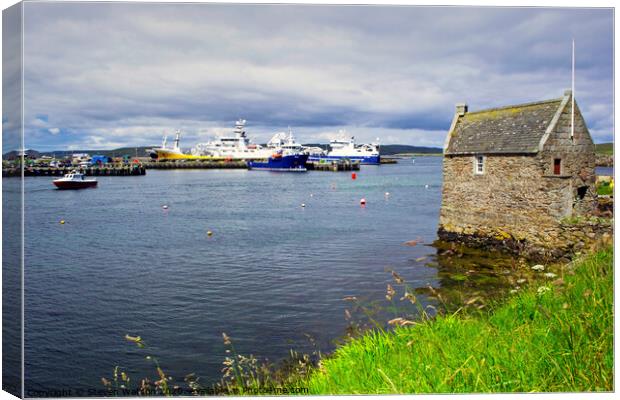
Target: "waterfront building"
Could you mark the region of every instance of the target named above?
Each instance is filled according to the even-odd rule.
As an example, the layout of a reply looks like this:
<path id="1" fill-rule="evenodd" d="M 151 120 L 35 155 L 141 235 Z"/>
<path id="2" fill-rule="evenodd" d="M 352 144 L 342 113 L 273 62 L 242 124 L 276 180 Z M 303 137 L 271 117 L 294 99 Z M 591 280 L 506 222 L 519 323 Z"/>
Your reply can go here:
<path id="1" fill-rule="evenodd" d="M 481 243 L 492 241 L 506 242 L 521 249 L 525 243 L 546 247 L 575 247 L 566 234 L 565 221 L 587 215 L 594 210 L 596 203 L 594 144 L 578 106 L 573 100 L 571 91 L 567 90 L 562 98 L 470 112 L 466 104 L 458 105 L 444 145 L 442 204 L 439 225 L 439 235 L 442 239 Z"/>

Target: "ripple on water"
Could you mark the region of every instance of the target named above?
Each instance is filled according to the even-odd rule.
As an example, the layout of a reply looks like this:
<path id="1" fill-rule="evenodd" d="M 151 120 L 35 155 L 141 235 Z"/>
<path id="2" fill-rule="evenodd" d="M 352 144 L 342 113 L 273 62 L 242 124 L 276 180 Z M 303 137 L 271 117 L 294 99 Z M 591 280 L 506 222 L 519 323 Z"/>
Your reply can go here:
<path id="1" fill-rule="evenodd" d="M 110 376 L 114 365 L 123 365 L 137 374 L 153 374 L 140 352 L 123 339 L 126 333 L 141 335 L 172 376 L 179 377 L 194 371 L 207 382 L 219 379 L 224 350 L 220 333 L 230 333 L 239 352 L 273 360 L 286 356 L 290 348 L 310 349 L 305 333 L 312 335 L 324 352 L 333 349 L 333 339 L 342 336 L 346 327 L 343 297 L 353 295 L 369 299 L 383 299 L 386 284 L 391 278 L 385 267 L 392 268 L 412 283 L 436 283 L 438 271 L 414 260 L 434 253 L 434 249 L 426 246 L 403 246 L 403 242 L 421 237 L 426 244 L 434 241 L 440 202 L 441 158 L 428 157 L 412 163 L 363 168 L 354 182 L 347 173 L 272 174 L 253 171 L 214 170 L 172 171 L 149 170 L 146 176 L 101 178 L 99 189 L 80 191 L 53 191 L 50 178 L 26 178 L 26 332 L 27 388 L 98 387 L 101 376 Z M 368 199 L 366 208 L 358 204 L 361 197 Z"/>

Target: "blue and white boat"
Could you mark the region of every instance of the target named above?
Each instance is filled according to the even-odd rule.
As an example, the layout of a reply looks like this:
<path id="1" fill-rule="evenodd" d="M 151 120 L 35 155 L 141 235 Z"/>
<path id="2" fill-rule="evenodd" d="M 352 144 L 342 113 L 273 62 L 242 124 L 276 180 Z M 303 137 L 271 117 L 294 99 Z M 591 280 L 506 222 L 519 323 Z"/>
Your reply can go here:
<path id="1" fill-rule="evenodd" d="M 319 151 L 314 148 L 310 151 L 309 161 L 332 161 L 344 159 L 348 159 L 352 161 L 358 161 L 362 164 L 369 165 L 380 165 L 379 143 L 355 145 L 354 137 L 346 138 L 341 130 L 340 135 L 341 137 L 330 141 L 329 145 L 330 147 L 329 151 Z"/>
<path id="2" fill-rule="evenodd" d="M 262 170 L 284 172 L 306 172 L 307 170 L 305 165 L 308 159 L 308 154 L 299 143 L 297 143 L 289 129 L 288 137 L 285 133 L 275 134 L 268 144 L 268 147 L 273 149 L 272 155 L 265 161 L 259 161 L 253 160 L 248 162 L 248 168 L 254 170 Z"/>
<path id="3" fill-rule="evenodd" d="M 249 161 L 248 164 L 249 169 L 254 170 L 261 170 L 281 172 L 306 172 L 307 170 L 305 165 L 308 158 L 308 154 L 282 155 L 276 153 L 267 159 L 267 161 Z"/>

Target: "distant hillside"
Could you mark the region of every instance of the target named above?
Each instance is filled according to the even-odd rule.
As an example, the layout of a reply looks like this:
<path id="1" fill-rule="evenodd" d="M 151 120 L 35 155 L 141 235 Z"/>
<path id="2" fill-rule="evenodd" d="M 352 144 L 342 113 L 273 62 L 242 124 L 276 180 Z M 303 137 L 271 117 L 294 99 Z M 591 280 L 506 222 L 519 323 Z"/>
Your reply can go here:
<path id="1" fill-rule="evenodd" d="M 3 160 L 9 160 L 9 161 L 17 159 L 19 155 L 18 151 L 13 150 L 2 155 Z M 34 159 L 41 157 L 41 153 L 31 149 L 25 151 L 25 154 L 27 158 Z"/>
<path id="2" fill-rule="evenodd" d="M 613 155 L 613 143 L 603 143 L 599 144 L 595 144 L 595 150 L 597 154 L 612 155 Z"/>
<path id="3" fill-rule="evenodd" d="M 444 151 L 441 148 L 433 147 L 416 146 L 408 145 L 401 145 L 396 144 L 392 145 L 381 145 L 380 150 L 381 155 L 390 155 L 407 153 L 428 154 L 440 154 Z"/>
<path id="4" fill-rule="evenodd" d="M 57 158 L 63 158 L 72 154 L 79 153 L 87 153 L 91 155 L 102 155 L 112 157 L 121 157 L 125 155 L 132 157 L 139 156 L 137 157 L 142 157 L 146 156 L 145 150 L 160 146 L 155 145 L 155 146 L 126 147 L 109 150 L 82 150 L 60 151 L 42 152 L 41 155 L 54 156 Z"/>

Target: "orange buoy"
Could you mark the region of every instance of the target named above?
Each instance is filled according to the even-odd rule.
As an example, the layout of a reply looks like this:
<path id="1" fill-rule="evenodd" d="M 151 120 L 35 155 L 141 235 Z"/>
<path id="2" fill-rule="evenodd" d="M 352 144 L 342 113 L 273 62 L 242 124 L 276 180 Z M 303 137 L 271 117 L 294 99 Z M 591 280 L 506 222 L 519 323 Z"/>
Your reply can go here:
<path id="1" fill-rule="evenodd" d="M 353 180 L 357 179 L 355 178 L 357 177 L 355 172 L 354 171 L 351 175 L 351 179 Z"/>

